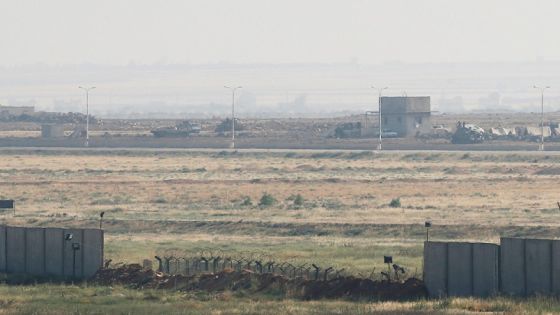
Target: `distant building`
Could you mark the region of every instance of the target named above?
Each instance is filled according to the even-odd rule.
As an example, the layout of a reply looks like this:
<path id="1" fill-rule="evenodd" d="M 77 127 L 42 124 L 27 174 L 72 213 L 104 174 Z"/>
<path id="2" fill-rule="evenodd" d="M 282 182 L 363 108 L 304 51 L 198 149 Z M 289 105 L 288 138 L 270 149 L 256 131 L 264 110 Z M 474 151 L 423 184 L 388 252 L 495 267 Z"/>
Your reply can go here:
<path id="1" fill-rule="evenodd" d="M 43 138 L 62 138 L 65 136 L 64 129 L 64 125 L 60 124 L 43 124 L 41 130 L 42 139 Z"/>
<path id="2" fill-rule="evenodd" d="M 0 105 L 0 116 L 13 116 L 30 115 L 34 114 L 35 110 L 34 111 L 34 106 L 6 106 Z"/>
<path id="3" fill-rule="evenodd" d="M 424 133 L 429 133 L 431 129 L 431 110 L 430 97 L 426 96 L 416 97 L 401 96 L 397 97 L 381 97 L 381 109 L 382 129 L 386 132 L 390 131 L 395 132 L 401 137 L 412 137 Z"/>

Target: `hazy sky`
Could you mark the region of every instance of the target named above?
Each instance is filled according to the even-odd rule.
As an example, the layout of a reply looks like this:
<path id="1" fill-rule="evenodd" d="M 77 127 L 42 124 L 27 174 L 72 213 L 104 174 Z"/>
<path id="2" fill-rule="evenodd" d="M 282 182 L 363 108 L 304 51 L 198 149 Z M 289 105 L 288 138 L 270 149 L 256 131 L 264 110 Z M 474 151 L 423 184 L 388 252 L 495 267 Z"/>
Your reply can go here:
<path id="1" fill-rule="evenodd" d="M 560 29 L 560 0 L 521 0 L 390 0 L 385 1 L 313 0 L 238 0 L 234 1 L 190 0 L 99 0 L 95 1 L 67 0 L 32 1 L 28 0 L 1 0 L 0 5 L 0 37 L 2 41 L 0 52 L 0 65 L 8 66 L 37 63 L 60 64 L 95 63 L 101 64 L 156 63 L 215 63 L 220 62 L 243 63 L 326 62 L 341 62 L 380 63 L 389 61 L 422 62 L 508 61 L 544 59 L 560 60 L 560 41 L 557 34 Z"/>

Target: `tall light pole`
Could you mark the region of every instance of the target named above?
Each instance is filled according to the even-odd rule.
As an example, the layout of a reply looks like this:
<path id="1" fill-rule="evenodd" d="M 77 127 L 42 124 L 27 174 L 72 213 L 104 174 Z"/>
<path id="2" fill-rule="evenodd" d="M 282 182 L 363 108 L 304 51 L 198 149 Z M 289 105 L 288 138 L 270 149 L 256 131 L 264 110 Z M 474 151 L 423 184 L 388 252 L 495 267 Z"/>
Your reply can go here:
<path id="1" fill-rule="evenodd" d="M 234 109 L 235 101 L 235 91 L 238 89 L 242 88 L 242 86 L 233 87 L 225 86 L 224 87 L 231 90 L 232 92 L 232 135 L 231 144 L 230 146 L 232 149 L 235 148 L 235 113 Z"/>
<path id="2" fill-rule="evenodd" d="M 381 151 L 382 149 L 382 126 L 381 107 L 381 101 L 382 91 L 386 89 L 388 89 L 388 87 L 376 88 L 375 86 L 371 86 L 372 89 L 376 89 L 378 91 L 378 95 L 379 119 L 379 141 L 377 150 Z"/>
<path id="3" fill-rule="evenodd" d="M 550 86 L 540 87 L 536 85 L 535 84 L 533 88 L 540 90 L 541 94 L 541 143 L 539 149 L 540 151 L 544 151 L 544 92 L 545 90 L 550 88 Z"/>
<path id="4" fill-rule="evenodd" d="M 91 86 L 93 87 L 85 87 L 79 86 L 79 88 L 84 90 L 86 93 L 86 137 L 85 146 L 88 147 L 89 145 L 89 92 L 97 87 Z"/>

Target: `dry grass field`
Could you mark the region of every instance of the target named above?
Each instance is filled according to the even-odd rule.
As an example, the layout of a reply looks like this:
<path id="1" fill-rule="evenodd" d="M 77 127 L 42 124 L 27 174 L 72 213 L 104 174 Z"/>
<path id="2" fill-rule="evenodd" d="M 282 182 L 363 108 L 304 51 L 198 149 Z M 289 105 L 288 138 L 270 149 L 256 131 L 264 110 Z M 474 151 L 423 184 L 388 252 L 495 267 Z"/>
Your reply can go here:
<path id="1" fill-rule="evenodd" d="M 420 275 L 422 266 L 422 244 L 425 237 L 424 220 L 432 220 L 431 238 L 498 242 L 500 235 L 515 236 L 556 237 L 560 231 L 560 212 L 558 208 L 557 177 L 560 173 L 560 154 L 523 152 L 517 153 L 446 153 L 398 152 L 386 153 L 322 151 L 271 151 L 107 150 L 75 150 L 5 149 L 0 154 L 0 198 L 15 198 L 17 205 L 15 217 L 10 211 L 0 215 L 3 223 L 38 226 L 98 226 L 98 214 L 105 210 L 106 256 L 114 261 L 137 262 L 169 249 L 192 252 L 205 248 L 214 248 L 232 252 L 265 252 L 287 261 L 313 262 L 347 269 L 350 274 L 378 274 L 383 267 L 382 255 L 391 255 L 412 274 Z M 422 306 L 398 303 L 390 311 L 440 310 L 427 300 Z M 372 313 L 378 306 L 333 301 L 340 307 L 350 307 L 357 313 Z M 449 305 L 470 305 L 464 300 L 446 300 Z M 309 308 L 309 304 L 294 303 L 295 310 L 283 313 L 300 313 L 296 307 Z M 477 300 L 473 303 L 502 303 Z M 549 310 L 559 306 L 551 301 Z M 468 306 L 458 308 L 470 312 Z M 524 305 L 517 312 L 525 312 Z"/>
<path id="2" fill-rule="evenodd" d="M 257 297 L 240 294 L 232 294 L 228 292 L 211 294 L 202 292 L 169 292 L 158 290 L 133 290 L 116 287 L 42 285 L 11 287 L 0 284 L 0 302 L 2 314 L 50 314 L 55 315 L 78 314 L 189 314 L 197 315 L 256 314 L 274 315 L 281 314 L 297 315 L 302 314 L 324 315 L 407 314 L 550 314 L 560 312 L 560 305 L 556 299 L 539 297 L 522 300 L 506 298 L 483 299 L 461 298 L 434 300 L 404 301 L 396 302 L 328 300 L 314 301 L 280 300 L 273 297 Z"/>

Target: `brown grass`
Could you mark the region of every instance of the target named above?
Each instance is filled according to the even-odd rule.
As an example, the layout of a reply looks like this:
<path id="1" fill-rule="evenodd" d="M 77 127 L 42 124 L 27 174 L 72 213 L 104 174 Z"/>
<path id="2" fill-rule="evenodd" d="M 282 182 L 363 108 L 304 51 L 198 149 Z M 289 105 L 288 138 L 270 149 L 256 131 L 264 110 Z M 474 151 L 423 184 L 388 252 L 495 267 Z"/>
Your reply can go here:
<path id="1" fill-rule="evenodd" d="M 73 151 L 28 153 L 24 151 L 7 152 L 0 156 L 0 197 L 17 199 L 17 216 L 3 215 L 5 223 L 32 225 L 69 225 L 94 226 L 99 212 L 106 211 L 108 241 L 120 239 L 119 246 L 108 244 L 110 253 L 119 259 L 151 257 L 156 250 L 175 246 L 173 240 L 180 240 L 185 248 L 195 249 L 197 243 L 241 249 L 252 236 L 260 241 L 250 248 L 266 247 L 284 256 L 285 252 L 298 251 L 298 244 L 305 242 L 316 245 L 315 250 L 322 259 L 342 248 L 343 255 L 352 255 L 352 251 L 343 251 L 348 246 L 354 246 L 355 250 L 368 250 L 368 244 L 404 244 L 412 250 L 400 249 L 397 253 L 414 268 L 421 268 L 420 250 L 424 235 L 422 225 L 425 220 L 433 220 L 433 237 L 491 241 L 497 241 L 500 232 L 530 231 L 531 235 L 553 236 L 560 220 L 560 213 L 556 205 L 557 197 L 556 178 L 545 171 L 557 168 L 560 159 L 557 155 L 492 153 L 400 153 L 366 154 L 331 152 L 284 152 L 280 153 L 252 152 L 233 154 L 225 152 L 114 150 L 85 152 Z M 265 191 L 280 202 L 270 207 L 258 207 L 257 202 Z M 207 227 L 194 224 L 188 229 L 181 229 L 183 220 L 216 221 L 216 225 Z M 374 264 L 364 258 L 355 268 L 364 271 Z M 304 197 L 304 205 L 295 206 L 291 198 L 298 194 Z M 403 207 L 391 208 L 388 203 L 394 198 L 399 198 Z M 253 202 L 252 206 L 244 206 L 241 201 L 248 196 Z M 150 247 L 141 245 L 147 236 L 151 240 Z M 333 257 L 339 264 L 348 263 L 353 259 L 343 260 Z M 137 220 L 158 220 L 152 225 Z M 313 254 L 300 254 L 302 258 L 312 259 Z M 384 253 L 372 253 L 369 258 L 378 257 Z M 334 246 L 326 247 L 319 245 L 331 242 Z M 292 245 L 282 247 L 281 242 Z"/>

